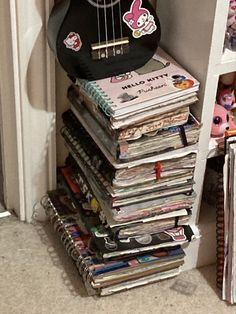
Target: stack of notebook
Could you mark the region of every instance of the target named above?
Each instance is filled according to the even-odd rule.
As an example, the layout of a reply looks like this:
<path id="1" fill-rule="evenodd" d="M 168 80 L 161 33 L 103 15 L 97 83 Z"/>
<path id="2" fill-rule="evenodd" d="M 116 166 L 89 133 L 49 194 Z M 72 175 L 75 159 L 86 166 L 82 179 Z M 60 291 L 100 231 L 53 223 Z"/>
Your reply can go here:
<path id="1" fill-rule="evenodd" d="M 65 192 L 75 212 L 69 211 L 58 192 L 50 193 L 48 200 L 49 215 L 59 231 L 69 253 L 73 256 L 89 290 L 104 295 L 174 276 L 178 273 L 183 261 L 184 253 L 180 246 L 196 237 L 194 230 L 188 223 L 195 197 L 193 177 L 195 165 L 200 124 L 190 112 L 190 106 L 196 102 L 199 83 L 187 72 L 160 48 L 156 55 L 141 69 L 115 77 L 95 81 L 76 80 L 68 90 L 68 96 L 72 107 L 62 115 L 64 125 L 61 132 L 69 152 L 64 168 L 59 171 L 61 194 Z M 70 222 L 79 230 L 74 234 L 80 238 L 76 242 L 70 231 Z M 81 241 L 83 250 L 79 249 Z"/>
<path id="2" fill-rule="evenodd" d="M 93 81 L 87 81 L 78 79 L 68 92 L 68 96 L 71 102 L 71 109 L 81 125 L 88 133 L 111 163 L 123 163 L 146 158 L 161 153 L 196 143 L 198 139 L 200 124 L 189 112 L 189 106 L 198 100 L 196 94 L 200 84 L 160 48 L 156 55 L 141 69 L 116 77 Z"/>
<path id="3" fill-rule="evenodd" d="M 168 238 L 167 233 L 160 233 L 159 240 L 156 240 L 155 247 L 139 254 L 135 253 L 130 253 L 114 259 L 106 257 L 102 259 L 98 256 L 93 248 L 93 238 L 84 223 L 83 213 L 87 212 L 87 220 L 93 225 L 97 219 L 96 214 L 85 210 L 81 205 L 74 206 L 68 199 L 68 194 L 62 189 L 55 191 L 48 192 L 48 198 L 45 204 L 46 211 L 52 223 L 67 251 L 74 261 L 83 279 L 88 292 L 91 295 L 96 294 L 107 295 L 130 288 L 150 283 L 179 274 L 179 267 L 183 264 L 184 252 L 177 243 L 173 246 L 174 239 Z M 191 229 L 186 226 L 184 232 L 186 236 L 185 242 L 193 236 Z M 106 241 L 110 251 L 112 251 L 112 244 L 108 237 Z"/>

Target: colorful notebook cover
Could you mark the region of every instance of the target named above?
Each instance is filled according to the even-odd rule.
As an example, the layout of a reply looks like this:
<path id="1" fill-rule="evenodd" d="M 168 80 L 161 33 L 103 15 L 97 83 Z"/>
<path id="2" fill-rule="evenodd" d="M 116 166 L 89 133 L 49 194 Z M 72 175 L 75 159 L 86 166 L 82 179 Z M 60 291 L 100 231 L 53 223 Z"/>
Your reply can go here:
<path id="1" fill-rule="evenodd" d="M 135 71 L 114 77 L 104 79 L 95 81 L 90 81 L 79 79 L 75 82 L 90 95 L 101 109 L 109 116 L 114 116 L 120 113 L 126 113 L 135 111 L 136 109 L 148 107 L 154 104 L 158 107 L 162 102 L 194 92 L 199 89 L 199 82 L 172 58 L 160 48 L 158 48 L 157 52 L 151 60 L 143 67 Z"/>
<path id="2" fill-rule="evenodd" d="M 97 249 L 97 254 L 104 259 L 108 259 L 118 257 L 126 256 L 129 254 L 138 254 L 141 252 L 146 252 L 161 248 L 162 247 L 170 247 L 183 244 L 191 241 L 195 238 L 195 234 L 189 225 L 183 225 L 172 229 L 166 230 L 163 232 L 152 235 L 148 234 L 132 238 L 124 239 L 115 239 L 111 236 L 107 230 L 100 230 L 96 227 L 92 229 L 93 236 L 93 240 Z"/>
<path id="3" fill-rule="evenodd" d="M 53 226 L 54 230 L 59 236 L 67 252 L 71 256 L 81 275 L 84 281 L 85 286 L 89 294 L 101 294 L 101 287 L 110 287 L 108 290 L 116 284 L 126 285 L 132 280 L 142 281 L 149 278 L 150 275 L 155 276 L 156 274 L 165 276 L 165 271 L 169 272 L 169 269 L 176 269 L 177 266 L 182 264 L 185 255 L 183 250 L 178 246 L 171 248 L 163 248 L 144 255 L 140 255 L 132 256 L 126 259 L 122 259 L 106 262 L 98 259 L 93 251 L 90 247 L 90 241 L 91 237 L 87 231 L 81 227 L 80 213 L 71 208 L 74 207 L 66 201 L 67 196 L 63 190 L 56 190 L 54 191 L 49 191 L 47 197 L 44 201 L 44 208 Z"/>
<path id="4" fill-rule="evenodd" d="M 121 140 L 129 140 L 136 139 L 140 137 L 144 134 L 158 130 L 168 127 L 184 124 L 187 121 L 190 109 L 189 108 L 190 103 L 194 102 L 194 97 L 188 98 L 182 102 L 176 98 L 176 102 L 180 105 L 176 108 L 172 108 L 172 110 L 163 113 L 159 113 L 154 110 L 145 115 L 134 118 L 133 116 L 128 122 L 127 115 L 126 118 L 127 122 L 120 122 L 121 128 L 114 128 L 114 120 L 112 123 L 91 101 L 88 96 L 86 97 L 79 92 L 77 87 L 73 85 L 68 88 L 67 96 L 74 108 L 77 109 L 84 118 L 85 120 L 87 115 L 92 116 L 104 129 L 107 134 L 116 141 Z M 119 123 L 115 123 L 116 127 Z"/>

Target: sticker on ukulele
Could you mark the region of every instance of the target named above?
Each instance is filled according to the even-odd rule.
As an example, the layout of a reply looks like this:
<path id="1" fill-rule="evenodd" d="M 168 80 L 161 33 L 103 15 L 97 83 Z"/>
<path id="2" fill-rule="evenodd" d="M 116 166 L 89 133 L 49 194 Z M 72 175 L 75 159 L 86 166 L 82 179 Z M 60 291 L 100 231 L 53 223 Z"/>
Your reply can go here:
<path id="1" fill-rule="evenodd" d="M 141 8 L 142 2 L 142 0 L 134 0 L 130 8 L 130 11 L 125 13 L 123 16 L 123 20 L 133 32 L 132 34 L 134 38 L 138 38 L 144 35 L 147 35 L 152 33 L 157 29 L 154 18 L 147 9 L 143 8 Z"/>
<path id="2" fill-rule="evenodd" d="M 66 48 L 76 51 L 79 51 L 81 49 L 82 43 L 81 39 L 78 33 L 72 32 L 70 32 L 67 36 L 65 40 L 63 41 L 66 46 Z"/>

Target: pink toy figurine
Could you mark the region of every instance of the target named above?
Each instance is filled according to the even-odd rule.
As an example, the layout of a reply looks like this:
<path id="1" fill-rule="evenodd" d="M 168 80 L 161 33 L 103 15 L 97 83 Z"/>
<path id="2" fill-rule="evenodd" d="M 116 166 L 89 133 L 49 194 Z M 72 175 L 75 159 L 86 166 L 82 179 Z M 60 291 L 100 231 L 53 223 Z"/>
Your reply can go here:
<path id="1" fill-rule="evenodd" d="M 230 16 L 234 14 L 236 14 L 236 0 L 230 0 L 229 9 L 229 13 L 228 13 Z"/>
<path id="2" fill-rule="evenodd" d="M 218 104 L 215 105 L 215 106 L 212 124 L 211 135 L 213 137 L 219 137 L 223 136 L 224 132 L 230 128 L 228 111 L 225 108 Z"/>
<path id="3" fill-rule="evenodd" d="M 227 27 L 229 27 L 233 25 L 235 22 L 236 24 L 236 0 L 230 0 L 229 9 L 228 16 Z"/>
<path id="4" fill-rule="evenodd" d="M 227 89 L 222 89 L 219 94 L 217 98 L 218 102 L 218 104 L 222 106 L 227 110 L 231 110 L 236 105 L 235 100 L 235 96 L 234 91 L 230 88 L 225 88 Z"/>

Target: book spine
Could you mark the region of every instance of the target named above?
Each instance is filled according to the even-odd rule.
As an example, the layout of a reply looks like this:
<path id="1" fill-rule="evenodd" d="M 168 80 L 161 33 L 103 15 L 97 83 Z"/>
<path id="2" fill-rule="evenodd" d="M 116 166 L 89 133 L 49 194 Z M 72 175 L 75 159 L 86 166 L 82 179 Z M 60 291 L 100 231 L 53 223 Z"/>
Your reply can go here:
<path id="1" fill-rule="evenodd" d="M 72 135 L 78 139 L 87 155 L 92 156 L 93 162 L 95 167 L 99 167 L 99 170 L 104 167 L 104 171 L 107 172 L 106 177 L 110 180 L 114 178 L 115 171 L 114 168 L 107 159 L 99 147 L 94 140 L 88 133 L 86 129 L 85 129 L 72 111 L 68 110 L 62 114 L 62 118 L 65 126 L 69 129 Z M 114 141 L 103 140 L 103 142 L 106 147 L 116 159 L 117 153 L 117 148 L 116 143 L 114 146 Z M 99 138 L 102 139 L 102 134 Z"/>
<path id="2" fill-rule="evenodd" d="M 100 194 L 99 188 L 97 184 L 97 181 L 92 179 L 91 177 L 91 173 L 84 172 L 84 169 L 81 168 L 81 161 L 78 157 L 68 145 L 69 154 L 70 152 L 70 157 L 68 160 L 68 164 L 71 168 L 73 170 L 74 176 L 76 179 L 78 184 L 82 189 L 86 184 L 86 191 L 90 193 L 89 194 L 93 196 L 93 199 L 96 199 L 97 202 L 100 210 L 99 211 L 99 217 L 101 221 L 103 224 L 107 224 L 107 219 L 102 207 L 96 195 L 100 195 L 100 199 L 104 198 L 104 196 Z M 90 182 L 85 178 L 90 178 Z M 94 193 L 94 189 L 96 192 L 98 193 Z M 93 187 L 92 189 L 91 184 L 91 182 Z"/>
<path id="3" fill-rule="evenodd" d="M 84 89 L 84 90 L 95 102 L 103 111 L 108 117 L 110 117 L 112 112 L 111 107 L 111 106 L 113 103 L 112 101 L 104 91 L 100 88 L 96 82 L 97 81 L 89 81 L 81 79 L 77 79 L 76 81 L 76 85 L 78 85 Z"/>
<path id="4" fill-rule="evenodd" d="M 85 168 L 90 169 L 90 170 L 97 178 L 102 184 L 103 189 L 104 188 L 106 188 L 109 186 L 109 182 L 104 178 L 92 163 L 89 157 L 85 152 L 81 146 L 79 140 L 78 140 L 74 137 L 70 133 L 69 129 L 65 128 L 64 128 L 61 133 L 69 147 L 73 153 L 77 155 L 77 158 L 80 158 Z"/>

